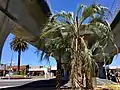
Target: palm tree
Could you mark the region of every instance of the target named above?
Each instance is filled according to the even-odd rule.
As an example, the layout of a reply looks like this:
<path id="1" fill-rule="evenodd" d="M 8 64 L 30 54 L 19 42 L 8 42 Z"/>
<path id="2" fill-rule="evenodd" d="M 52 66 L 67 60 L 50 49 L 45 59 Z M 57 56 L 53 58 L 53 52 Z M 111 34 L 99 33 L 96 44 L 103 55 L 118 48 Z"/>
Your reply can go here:
<path id="1" fill-rule="evenodd" d="M 24 52 L 27 48 L 28 50 L 28 45 L 26 41 L 25 42 L 22 38 L 16 37 L 14 37 L 12 41 L 10 43 L 11 49 L 16 52 L 18 52 L 18 74 L 20 74 L 20 62 L 21 52 Z"/>
<path id="2" fill-rule="evenodd" d="M 50 31 L 47 31 L 47 32 L 44 30 L 50 30 L 46 28 L 50 27 L 49 28 L 51 27 L 52 24 L 52 26 L 55 25 L 54 21 L 51 25 L 51 23 L 47 24 L 49 26 L 45 28 L 44 29 L 40 36 L 39 41 L 36 45 L 38 49 L 38 50 L 42 50 L 42 52 L 43 52 L 41 56 L 43 56 L 44 53 L 47 53 L 46 56 L 47 57 L 49 58 L 50 55 L 55 57 L 57 62 L 57 67 L 56 78 L 57 82 L 56 87 L 59 88 L 60 88 L 60 86 L 61 80 L 60 82 L 61 78 L 60 80 L 61 76 L 61 61 L 62 57 L 61 59 L 63 52 L 64 54 L 66 50 L 67 53 L 67 48 L 68 50 L 70 44 L 69 43 L 66 38 L 62 38 L 64 37 L 62 36 L 60 30 L 55 33 L 57 34 L 56 36 L 53 32 L 52 35 L 50 33 L 52 32 L 48 33 L 46 33 Z M 68 36 L 67 38 L 69 38 Z M 42 57 L 41 58 L 42 60 Z"/>
<path id="3" fill-rule="evenodd" d="M 70 12 L 67 12 L 63 11 L 54 15 L 50 18 L 50 20 L 47 25 L 46 24 L 40 36 L 40 42 L 43 42 L 38 44 L 38 45 L 41 49 L 42 47 L 43 53 L 44 51 L 50 55 L 51 52 L 55 56 L 58 61 L 59 64 L 61 60 L 60 60 L 63 53 L 69 51 L 71 56 L 71 73 L 70 80 L 71 78 L 72 88 L 75 89 L 75 88 L 88 89 L 93 90 L 92 81 L 93 74 L 94 70 L 94 66 L 99 58 L 99 60 L 105 59 L 108 54 L 108 52 L 106 52 L 106 49 L 109 43 L 113 46 L 113 49 L 117 48 L 115 44 L 114 45 L 114 40 L 109 23 L 107 22 L 106 18 L 109 12 L 107 8 L 100 5 L 97 5 L 93 4 L 89 6 L 81 5 L 79 6 L 75 14 Z M 91 38 L 92 38 L 92 40 L 88 40 Z M 85 81 L 84 79 L 85 77 Z"/>

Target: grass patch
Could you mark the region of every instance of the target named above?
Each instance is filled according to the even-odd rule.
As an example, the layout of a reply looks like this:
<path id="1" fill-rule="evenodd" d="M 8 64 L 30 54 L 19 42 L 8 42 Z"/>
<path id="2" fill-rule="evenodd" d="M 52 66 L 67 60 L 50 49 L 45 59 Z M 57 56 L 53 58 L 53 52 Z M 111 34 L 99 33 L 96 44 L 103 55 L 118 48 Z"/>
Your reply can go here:
<path id="1" fill-rule="evenodd" d="M 105 84 L 105 85 L 95 88 L 95 90 L 120 90 L 120 85 L 114 84 Z"/>

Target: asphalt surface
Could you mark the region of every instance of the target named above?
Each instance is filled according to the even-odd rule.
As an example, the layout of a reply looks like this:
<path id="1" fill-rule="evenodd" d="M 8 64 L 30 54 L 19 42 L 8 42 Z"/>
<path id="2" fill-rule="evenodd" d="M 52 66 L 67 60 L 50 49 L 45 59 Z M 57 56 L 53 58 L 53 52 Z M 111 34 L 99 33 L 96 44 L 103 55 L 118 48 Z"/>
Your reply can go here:
<path id="1" fill-rule="evenodd" d="M 17 86 L 19 86 L 29 83 L 34 81 L 32 80 L 0 80 L 0 88 L 10 87 L 15 86 L 13 87 Z"/>
<path id="2" fill-rule="evenodd" d="M 0 83 L 1 89 L 0 90 L 52 90 L 56 90 L 55 85 L 56 87 L 56 80 L 54 79 L 46 79 L 48 80 L 45 79 L 43 80 L 32 80 L 28 81 L 30 80 L 26 81 L 14 81 L 16 80 L 10 81 L 10 79 L 7 83 L 7 81 L 0 81 Z M 66 83 L 68 82 L 64 80 L 64 82 L 63 80 L 61 86 L 65 84 Z M 2 86 L 5 87 L 3 86 L 7 86 L 7 88 L 2 88 Z M 15 87 L 10 87 L 13 86 Z"/>
<path id="3" fill-rule="evenodd" d="M 29 80 L 0 80 L 0 85 L 1 89 L 0 90 L 56 90 L 55 85 L 56 87 L 56 80 L 54 79 L 41 79 L 43 80 L 39 79 L 34 79 L 36 80 L 32 79 L 31 80 L 27 79 Z M 101 79 L 97 78 L 96 77 L 97 85 L 103 85 L 107 83 L 108 84 L 117 84 L 113 82 L 105 79 Z M 62 88 L 67 87 L 71 87 L 70 83 L 67 81 L 63 80 L 61 84 Z"/>

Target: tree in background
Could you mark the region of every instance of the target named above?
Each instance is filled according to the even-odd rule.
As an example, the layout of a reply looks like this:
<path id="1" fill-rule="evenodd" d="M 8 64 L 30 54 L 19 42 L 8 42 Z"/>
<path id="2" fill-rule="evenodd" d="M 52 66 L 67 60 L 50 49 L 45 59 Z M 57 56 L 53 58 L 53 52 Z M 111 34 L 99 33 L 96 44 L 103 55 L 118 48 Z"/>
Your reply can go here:
<path id="1" fill-rule="evenodd" d="M 20 62 L 21 52 L 24 52 L 27 48 L 28 50 L 28 45 L 26 41 L 25 42 L 22 38 L 16 37 L 14 37 L 12 41 L 10 43 L 11 49 L 16 52 L 18 52 L 18 74 L 20 74 Z"/>

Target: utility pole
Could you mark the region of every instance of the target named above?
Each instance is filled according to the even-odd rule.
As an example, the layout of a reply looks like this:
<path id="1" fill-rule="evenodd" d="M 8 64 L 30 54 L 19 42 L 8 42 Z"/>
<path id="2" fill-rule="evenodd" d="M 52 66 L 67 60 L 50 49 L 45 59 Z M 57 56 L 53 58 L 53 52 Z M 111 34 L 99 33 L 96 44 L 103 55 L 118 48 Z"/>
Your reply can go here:
<path id="1" fill-rule="evenodd" d="M 12 66 L 13 60 L 13 53 L 12 51 L 11 61 L 10 62 L 10 66 Z"/>

